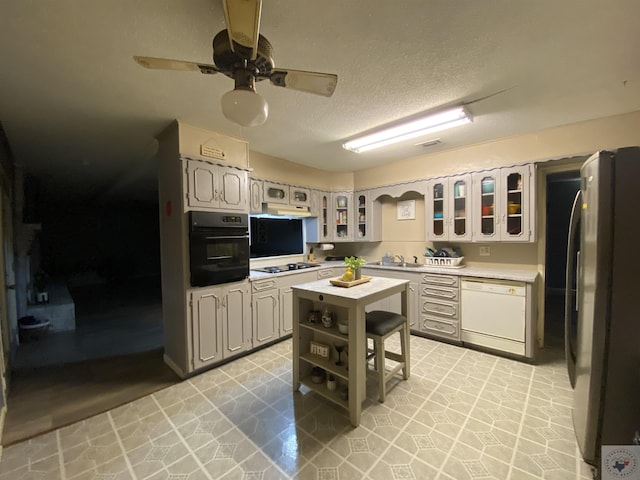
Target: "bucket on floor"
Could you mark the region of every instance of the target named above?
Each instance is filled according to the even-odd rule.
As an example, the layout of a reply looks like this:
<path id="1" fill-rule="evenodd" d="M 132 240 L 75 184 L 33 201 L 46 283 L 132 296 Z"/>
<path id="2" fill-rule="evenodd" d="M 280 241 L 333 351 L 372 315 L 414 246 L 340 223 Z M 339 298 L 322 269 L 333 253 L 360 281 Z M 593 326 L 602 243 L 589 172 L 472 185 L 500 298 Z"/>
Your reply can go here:
<path id="1" fill-rule="evenodd" d="M 26 316 L 21 318 L 18 320 L 19 328 L 19 338 L 21 342 L 26 342 L 35 341 L 45 336 L 49 328 L 50 324 L 50 320 L 39 320 L 32 316 Z"/>

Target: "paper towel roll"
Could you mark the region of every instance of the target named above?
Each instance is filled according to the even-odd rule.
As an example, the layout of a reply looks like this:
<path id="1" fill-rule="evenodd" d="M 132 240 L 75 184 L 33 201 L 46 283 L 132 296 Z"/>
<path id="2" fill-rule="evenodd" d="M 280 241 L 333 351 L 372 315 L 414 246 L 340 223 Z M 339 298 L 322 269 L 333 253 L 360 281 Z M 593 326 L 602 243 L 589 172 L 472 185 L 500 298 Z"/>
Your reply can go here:
<path id="1" fill-rule="evenodd" d="M 323 250 L 330 250 L 334 249 L 334 244 L 320 244 L 320 249 Z"/>

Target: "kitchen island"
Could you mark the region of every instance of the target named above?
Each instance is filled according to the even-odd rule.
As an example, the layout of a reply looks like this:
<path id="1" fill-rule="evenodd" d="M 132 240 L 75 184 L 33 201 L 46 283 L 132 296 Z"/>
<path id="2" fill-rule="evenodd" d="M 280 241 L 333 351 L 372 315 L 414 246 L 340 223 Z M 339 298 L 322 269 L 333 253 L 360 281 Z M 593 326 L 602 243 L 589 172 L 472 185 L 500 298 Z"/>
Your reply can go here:
<path id="1" fill-rule="evenodd" d="M 326 279 L 293 286 L 293 388 L 296 392 L 302 384 L 349 411 L 351 424 L 358 427 L 360 421 L 362 404 L 366 396 L 366 351 L 365 306 L 398 293 L 401 293 L 401 313 L 407 317 L 407 304 L 409 285 L 407 280 L 378 277 L 371 277 L 370 281 L 349 287 L 334 286 Z M 336 381 L 334 390 L 322 376 L 314 375 L 314 367 L 321 368 L 327 376 L 332 375 Z M 325 310 L 330 313 L 336 322 L 330 327 L 324 326 L 319 317 Z M 341 334 L 337 326 L 337 322 L 347 323 L 348 334 Z M 410 361 L 409 345 L 407 341 L 406 350 L 408 376 Z M 346 348 L 339 356 L 335 346 Z"/>

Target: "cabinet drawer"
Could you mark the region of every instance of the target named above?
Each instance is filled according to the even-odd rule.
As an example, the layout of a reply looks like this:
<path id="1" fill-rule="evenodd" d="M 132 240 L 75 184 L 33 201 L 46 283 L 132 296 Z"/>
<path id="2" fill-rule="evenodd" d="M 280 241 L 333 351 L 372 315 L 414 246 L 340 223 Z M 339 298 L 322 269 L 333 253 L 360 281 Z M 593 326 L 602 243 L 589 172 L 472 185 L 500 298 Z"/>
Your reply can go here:
<path id="1" fill-rule="evenodd" d="M 423 302 L 422 313 L 436 315 L 442 317 L 454 319 L 458 319 L 459 304 L 431 298 L 432 297 L 424 297 Z"/>
<path id="2" fill-rule="evenodd" d="M 319 279 L 323 279 L 332 277 L 337 275 L 338 274 L 333 272 L 336 269 L 330 268 L 326 269 L 324 269 L 318 270 L 317 274 L 317 278 Z"/>
<path id="3" fill-rule="evenodd" d="M 424 273 L 422 279 L 422 283 L 448 286 L 457 287 L 459 286 L 459 277 L 457 276 L 438 274 Z"/>
<path id="4" fill-rule="evenodd" d="M 441 337 L 456 340 L 460 340 L 460 332 L 458 323 L 444 320 L 426 315 L 422 315 L 421 320 L 421 331 L 425 333 L 432 334 Z"/>
<path id="5" fill-rule="evenodd" d="M 263 280 L 252 282 L 252 292 L 260 292 L 276 288 L 277 284 L 275 279 L 267 279 Z"/>
<path id="6" fill-rule="evenodd" d="M 459 290 L 456 286 L 452 288 L 443 286 L 436 286 L 428 284 L 422 286 L 422 295 L 425 296 L 439 298 L 456 302 L 460 301 L 459 300 Z"/>

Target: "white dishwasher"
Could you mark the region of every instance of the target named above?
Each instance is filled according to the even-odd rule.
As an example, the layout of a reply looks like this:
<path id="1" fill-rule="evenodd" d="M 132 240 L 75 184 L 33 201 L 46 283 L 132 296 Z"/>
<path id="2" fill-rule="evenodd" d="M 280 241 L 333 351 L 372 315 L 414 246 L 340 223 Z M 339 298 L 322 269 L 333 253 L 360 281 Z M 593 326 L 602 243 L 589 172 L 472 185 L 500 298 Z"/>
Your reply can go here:
<path id="1" fill-rule="evenodd" d="M 464 342 L 520 355 L 525 355 L 526 294 L 526 285 L 519 282 L 483 279 L 463 278 L 461 282 L 461 340 Z"/>

